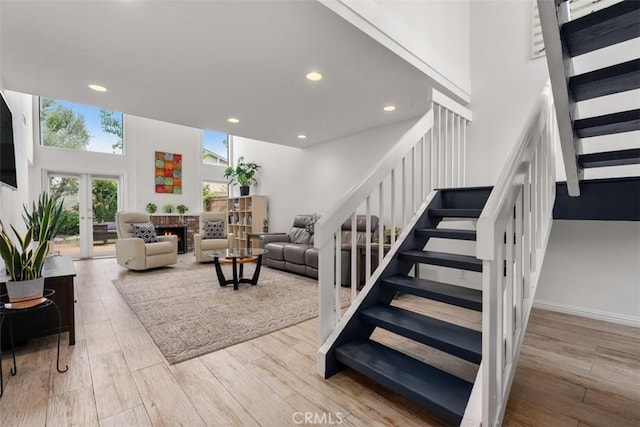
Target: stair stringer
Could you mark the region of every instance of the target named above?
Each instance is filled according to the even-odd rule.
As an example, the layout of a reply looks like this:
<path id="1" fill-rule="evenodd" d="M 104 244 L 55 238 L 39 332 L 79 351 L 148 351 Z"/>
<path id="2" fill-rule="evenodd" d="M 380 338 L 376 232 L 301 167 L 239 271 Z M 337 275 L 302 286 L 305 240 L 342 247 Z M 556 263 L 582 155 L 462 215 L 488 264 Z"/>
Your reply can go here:
<path id="1" fill-rule="evenodd" d="M 400 252 L 418 247 L 424 247 L 428 241 L 429 237 L 416 237 L 415 228 L 436 227 L 442 219 L 435 217 L 429 217 L 428 209 L 443 208 L 441 191 L 434 190 L 429 194 L 412 219 L 408 222 L 400 235 L 381 264 L 372 275 L 327 339 L 320 347 L 317 354 L 319 373 L 325 379 L 337 373 L 341 368 L 335 357 L 334 352 L 337 347 L 357 338 L 369 338 L 374 331 L 375 327 L 360 321 L 359 312 L 376 304 L 390 304 L 397 293 L 383 289 L 380 282 L 385 278 L 398 274 L 407 275 L 415 263 L 399 260 Z"/>

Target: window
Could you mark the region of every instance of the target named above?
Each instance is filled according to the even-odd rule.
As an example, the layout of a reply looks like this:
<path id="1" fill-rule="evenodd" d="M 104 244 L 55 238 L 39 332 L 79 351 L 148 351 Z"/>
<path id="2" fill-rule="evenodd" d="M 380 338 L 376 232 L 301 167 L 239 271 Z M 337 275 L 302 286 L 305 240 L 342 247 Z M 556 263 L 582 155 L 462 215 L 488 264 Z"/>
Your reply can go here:
<path id="1" fill-rule="evenodd" d="M 203 139 L 203 163 L 206 164 L 213 165 L 228 166 L 228 135 L 223 133 L 208 130 L 204 130 Z"/>
<path id="2" fill-rule="evenodd" d="M 123 114 L 121 113 L 50 98 L 40 98 L 40 128 L 41 144 L 45 146 L 97 152 L 117 154 L 123 154 Z"/>
<path id="3" fill-rule="evenodd" d="M 203 211 L 208 212 L 225 212 L 227 208 L 228 187 L 227 183 L 207 181 L 203 181 Z"/>

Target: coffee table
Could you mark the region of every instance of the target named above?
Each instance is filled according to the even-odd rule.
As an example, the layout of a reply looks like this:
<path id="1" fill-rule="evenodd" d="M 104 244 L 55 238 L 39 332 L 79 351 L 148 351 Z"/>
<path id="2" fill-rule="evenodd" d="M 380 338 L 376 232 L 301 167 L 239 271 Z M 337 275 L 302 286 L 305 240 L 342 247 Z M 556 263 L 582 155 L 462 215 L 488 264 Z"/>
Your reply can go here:
<path id="1" fill-rule="evenodd" d="M 218 279 L 220 286 L 226 286 L 233 283 L 233 289 L 238 290 L 239 283 L 246 283 L 255 286 L 258 280 L 262 262 L 262 256 L 268 252 L 267 250 L 255 248 L 238 248 L 234 249 L 227 249 L 207 251 L 203 255 L 213 258 Z M 256 267 L 254 272 L 252 278 L 243 278 L 244 263 L 256 262 Z M 233 278 L 227 280 L 222 272 L 221 263 L 232 263 Z"/>

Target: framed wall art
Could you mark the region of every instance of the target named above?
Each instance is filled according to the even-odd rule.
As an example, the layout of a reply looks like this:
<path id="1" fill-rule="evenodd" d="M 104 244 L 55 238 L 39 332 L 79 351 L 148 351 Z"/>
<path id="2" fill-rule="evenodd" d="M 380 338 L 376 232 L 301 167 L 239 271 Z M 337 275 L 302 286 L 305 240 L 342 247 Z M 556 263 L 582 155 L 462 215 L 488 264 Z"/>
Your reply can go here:
<path id="1" fill-rule="evenodd" d="M 182 155 L 180 154 L 155 151 L 155 193 L 182 194 Z"/>

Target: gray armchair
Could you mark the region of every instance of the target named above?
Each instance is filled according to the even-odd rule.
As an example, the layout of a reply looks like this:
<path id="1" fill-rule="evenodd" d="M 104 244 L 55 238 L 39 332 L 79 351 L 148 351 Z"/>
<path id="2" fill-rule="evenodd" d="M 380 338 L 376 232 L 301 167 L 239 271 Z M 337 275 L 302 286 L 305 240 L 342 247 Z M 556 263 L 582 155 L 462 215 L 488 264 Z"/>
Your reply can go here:
<path id="1" fill-rule="evenodd" d="M 316 278 L 318 277 L 318 250 L 313 247 L 313 235 L 304 228 L 311 222 L 312 215 L 299 215 L 294 218 L 294 222 L 289 234 L 281 235 L 263 235 L 264 248 L 268 250 L 264 257 L 265 265 L 270 267 Z M 341 254 L 341 285 L 349 285 L 351 277 L 351 220 L 349 219 L 342 224 L 341 239 L 343 247 Z M 358 245 L 366 242 L 366 215 L 357 215 L 356 238 Z M 375 239 L 378 235 L 378 217 L 371 215 L 371 238 Z"/>
<path id="2" fill-rule="evenodd" d="M 118 264 L 126 268 L 134 270 L 144 270 L 178 263 L 177 262 L 177 251 L 178 237 L 174 235 L 168 236 L 157 236 L 158 242 L 152 243 L 145 243 L 143 239 L 134 237 L 132 224 L 142 224 L 151 222 L 148 214 L 137 212 L 118 212 L 116 216 L 117 241 L 116 242 L 116 256 Z"/>

